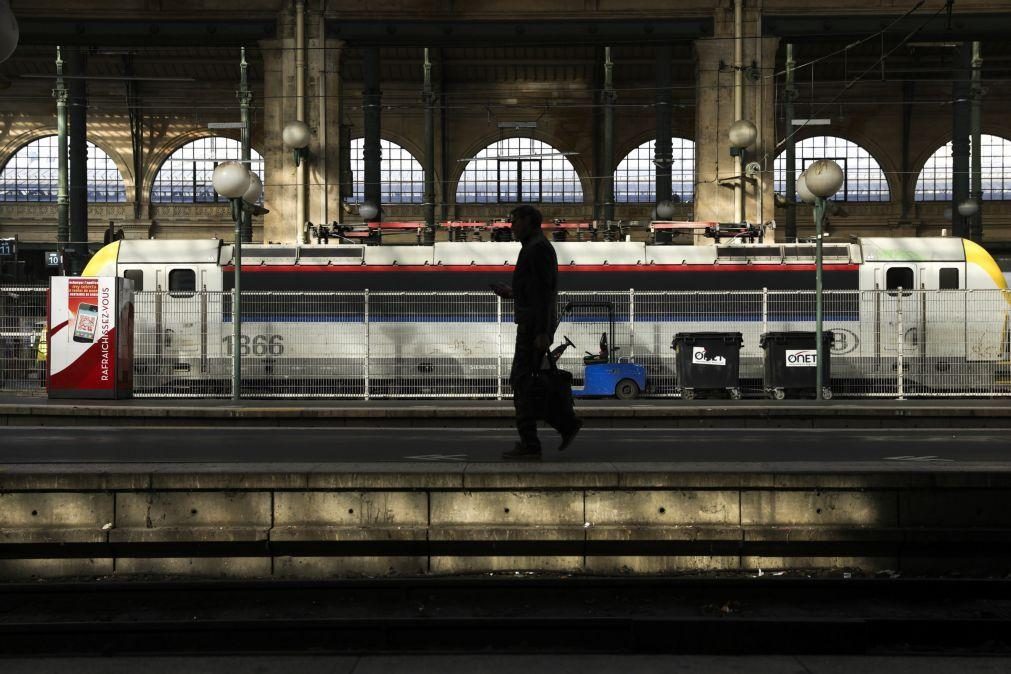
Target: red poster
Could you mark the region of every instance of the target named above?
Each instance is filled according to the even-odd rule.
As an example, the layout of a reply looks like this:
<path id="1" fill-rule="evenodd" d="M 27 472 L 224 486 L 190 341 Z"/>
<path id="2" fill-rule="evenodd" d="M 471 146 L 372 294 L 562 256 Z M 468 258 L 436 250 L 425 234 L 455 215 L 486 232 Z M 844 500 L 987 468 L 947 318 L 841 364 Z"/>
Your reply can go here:
<path id="1" fill-rule="evenodd" d="M 99 320 L 99 284 L 98 279 L 85 279 L 73 278 L 68 280 L 68 310 L 75 342 L 90 344 L 95 341 Z"/>
<path id="2" fill-rule="evenodd" d="M 50 291 L 49 366 L 49 397 L 127 397 L 132 388 L 132 294 L 124 285 L 124 280 L 113 277 L 84 278 L 72 277 L 53 277 Z"/>

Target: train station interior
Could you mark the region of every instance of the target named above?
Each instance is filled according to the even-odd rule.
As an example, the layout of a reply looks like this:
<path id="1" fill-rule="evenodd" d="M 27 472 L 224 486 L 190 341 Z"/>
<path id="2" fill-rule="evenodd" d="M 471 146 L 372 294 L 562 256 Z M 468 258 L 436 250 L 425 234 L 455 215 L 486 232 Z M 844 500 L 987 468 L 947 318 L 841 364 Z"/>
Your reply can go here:
<path id="1" fill-rule="evenodd" d="M 189 0 L 0 0 L 0 671 L 501 672 L 1011 672 L 1011 165 L 1011 2 L 1000 0 Z"/>
<path id="2" fill-rule="evenodd" d="M 1006 82 L 1005 9 L 999 1 L 882 3 L 851 0 L 812 8 L 796 2 L 747 2 L 735 16 L 733 1 L 641 2 L 413 3 L 253 0 L 240 9 L 206 3 L 151 7 L 150 3 L 32 2 L 20 8 L 19 48 L 1 65 L 0 237 L 17 237 L 23 251 L 54 243 L 53 205 L 58 198 L 56 79 L 60 48 L 71 147 L 69 199 L 73 228 L 63 240 L 100 242 L 109 230 L 129 238 L 230 238 L 232 220 L 207 181 L 216 160 L 241 157 L 242 100 L 248 104 L 250 164 L 262 179 L 265 215 L 252 217 L 250 241 L 292 243 L 306 239 L 306 224 L 361 223 L 360 204 L 379 203 L 382 221 L 436 224 L 457 221 L 505 219 L 510 201 L 542 203 L 546 219 L 580 223 L 622 221 L 633 238 L 649 236 L 649 220 L 771 223 L 776 241 L 813 236 L 811 207 L 787 196 L 786 147 L 794 145 L 796 172 L 826 156 L 844 162 L 846 182 L 827 225 L 832 241 L 855 236 L 961 235 L 995 244 L 1010 241 L 1005 170 L 1011 148 Z M 751 122 L 754 135 L 739 166 L 728 131 L 737 120 Z M 299 163 L 284 142 L 284 128 L 297 120 L 308 125 Z M 981 184 L 970 185 L 973 124 L 980 135 Z M 963 216 L 957 207 L 970 200 L 976 212 Z M 237 98 L 244 70 L 249 93 Z"/>

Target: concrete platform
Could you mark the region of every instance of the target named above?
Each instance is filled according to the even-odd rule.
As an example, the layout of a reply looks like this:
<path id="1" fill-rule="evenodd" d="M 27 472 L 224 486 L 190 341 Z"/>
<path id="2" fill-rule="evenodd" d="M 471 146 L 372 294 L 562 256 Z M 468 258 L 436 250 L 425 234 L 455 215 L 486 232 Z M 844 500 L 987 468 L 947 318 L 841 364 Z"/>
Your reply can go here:
<path id="1" fill-rule="evenodd" d="M 445 427 L 464 423 L 489 427 L 511 426 L 513 412 L 511 401 L 438 399 L 429 401 L 407 400 L 244 400 L 237 402 L 220 399 L 137 399 L 118 401 L 53 401 L 36 398 L 0 397 L 0 425 L 76 425 L 95 424 L 220 426 L 225 425 L 283 426 L 288 425 Z M 949 428 L 953 425 L 979 427 L 1011 427 L 1011 397 L 982 400 L 941 398 L 898 400 L 884 399 L 816 401 L 812 400 L 767 401 L 759 400 L 641 400 L 637 401 L 591 400 L 577 402 L 577 412 L 594 425 L 635 427 L 650 424 L 684 427 L 905 427 Z"/>
<path id="2" fill-rule="evenodd" d="M 547 455 L 543 463 L 505 463 L 497 456 L 512 437 L 509 402 L 279 403 L 215 401 L 131 401 L 82 404 L 5 400 L 0 414 L 8 427 L 0 444 L 0 579 L 55 577 L 333 578 L 367 576 L 495 573 L 638 574 L 801 572 L 1004 575 L 1011 569 L 1011 406 L 1003 401 L 832 401 L 828 403 L 694 402 L 589 403 L 579 406 L 588 426 L 571 453 Z M 926 430 L 896 429 L 897 422 L 920 426 Z"/>
<path id="3" fill-rule="evenodd" d="M 0 446 L 0 464 L 14 470 L 23 464 L 109 464 L 115 470 L 143 464 L 162 466 L 179 463 L 185 472 L 195 464 L 231 465 L 230 470 L 246 470 L 250 465 L 263 464 L 266 470 L 292 470 L 295 465 L 311 470 L 344 470 L 343 464 L 382 463 L 428 463 L 467 464 L 468 469 L 503 463 L 502 452 L 514 446 L 516 429 L 451 425 L 444 428 L 346 426 L 220 427 L 103 426 L 77 424 L 65 426 L 17 426 L 5 428 Z M 591 419 L 567 452 L 555 451 L 560 437 L 550 428 L 539 433 L 544 449 L 540 462 L 563 466 L 575 463 L 594 464 L 663 463 L 675 470 L 760 471 L 895 471 L 911 465 L 928 464 L 964 470 L 1002 470 L 1011 458 L 1011 442 L 1006 428 L 781 428 L 686 428 L 644 424 L 639 427 L 596 426 Z"/>

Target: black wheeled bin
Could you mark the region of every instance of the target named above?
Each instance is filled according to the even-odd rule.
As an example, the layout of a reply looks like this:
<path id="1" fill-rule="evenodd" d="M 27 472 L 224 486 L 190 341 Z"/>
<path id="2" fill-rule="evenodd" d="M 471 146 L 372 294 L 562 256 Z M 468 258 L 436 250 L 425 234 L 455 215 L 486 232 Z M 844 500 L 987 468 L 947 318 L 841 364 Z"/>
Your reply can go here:
<path id="1" fill-rule="evenodd" d="M 783 399 L 788 395 L 812 395 L 816 393 L 817 360 L 815 332 L 769 332 L 761 335 L 760 344 L 764 351 L 764 390 L 769 397 L 779 400 Z M 822 372 L 822 399 L 830 399 L 832 395 L 829 385 L 831 380 L 831 349 L 834 337 L 832 331 L 824 331 L 822 335 L 824 362 Z"/>
<path id="2" fill-rule="evenodd" d="M 696 333 L 676 333 L 671 347 L 676 353 L 676 370 L 679 391 L 684 399 L 695 399 L 697 391 L 725 391 L 734 399 L 741 399 L 739 379 L 740 349 L 743 343 L 742 334 L 738 332 L 717 333 L 713 332 L 700 332 Z"/>

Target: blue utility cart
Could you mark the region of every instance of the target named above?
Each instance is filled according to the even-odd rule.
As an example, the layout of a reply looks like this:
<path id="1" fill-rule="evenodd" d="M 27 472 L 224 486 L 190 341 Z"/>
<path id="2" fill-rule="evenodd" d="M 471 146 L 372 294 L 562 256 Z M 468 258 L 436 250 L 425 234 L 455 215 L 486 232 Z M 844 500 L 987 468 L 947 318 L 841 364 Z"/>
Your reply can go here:
<path id="1" fill-rule="evenodd" d="M 584 386 L 580 388 L 573 387 L 573 396 L 577 398 L 604 397 L 614 397 L 624 400 L 635 399 L 646 387 L 646 371 L 644 366 L 622 359 L 618 359 L 615 353 L 620 348 L 614 346 L 615 326 L 613 303 L 606 301 L 575 301 L 566 303 L 559 315 L 559 324 L 567 315 L 574 315 L 578 310 L 595 309 L 606 309 L 608 317 L 608 331 L 601 335 L 599 352 L 595 355 L 589 352 L 583 357 L 584 371 Z M 563 344 L 551 350 L 551 357 L 557 361 L 567 348 L 574 345 L 566 335 Z"/>

